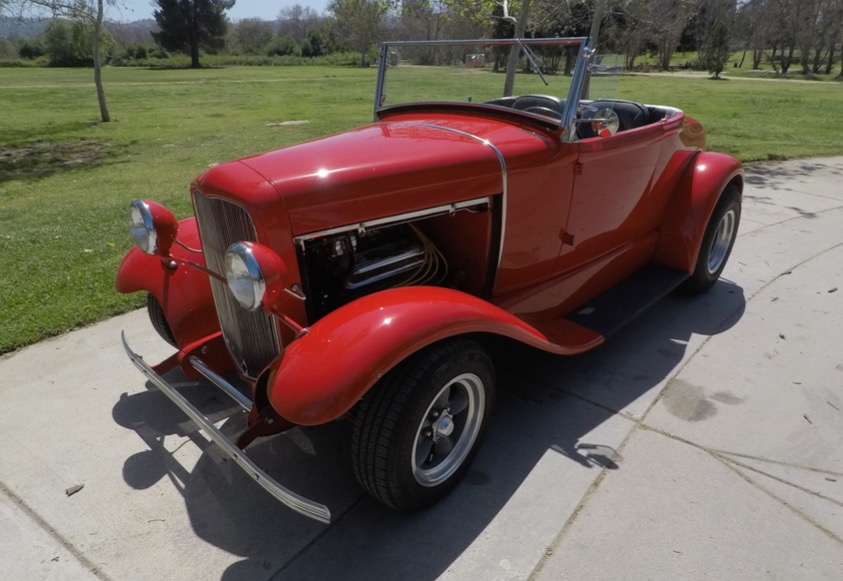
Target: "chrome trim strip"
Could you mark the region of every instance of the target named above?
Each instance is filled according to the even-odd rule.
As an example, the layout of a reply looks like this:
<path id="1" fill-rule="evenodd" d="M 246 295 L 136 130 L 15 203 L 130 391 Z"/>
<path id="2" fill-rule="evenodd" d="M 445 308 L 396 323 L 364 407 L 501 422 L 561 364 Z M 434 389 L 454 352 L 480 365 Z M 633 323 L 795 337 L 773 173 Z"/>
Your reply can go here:
<path id="1" fill-rule="evenodd" d="M 218 387 L 230 397 L 243 409 L 247 412 L 251 410 L 253 402 L 230 383 L 222 377 L 214 372 L 195 356 L 191 356 L 188 361 L 192 367 L 207 379 Z"/>
<path id="2" fill-rule="evenodd" d="M 427 40 L 405 41 L 389 41 L 383 42 L 381 46 L 475 46 L 481 45 L 488 46 L 516 46 L 526 43 L 530 45 L 545 45 L 568 46 L 581 44 L 586 41 L 588 37 L 548 37 L 544 38 L 529 38 L 495 39 L 453 40 Z"/>
<path id="3" fill-rule="evenodd" d="M 455 213 L 456 211 L 490 203 L 490 198 L 484 197 L 425 209 L 373 220 L 323 230 L 294 237 L 295 244 L 302 246 L 308 241 L 336 234 L 355 231 L 360 232 L 385 226 L 438 215 Z"/>
<path id="4" fill-rule="evenodd" d="M 575 121 L 579 102 L 583 99 L 587 98 L 587 95 L 581 95 L 585 84 L 588 82 L 587 77 L 591 57 L 594 52 L 591 47 L 591 42 L 584 42 L 580 48 L 567 99 L 564 113 L 562 121 L 563 130 L 562 141 L 567 142 L 573 142 L 577 140 L 576 131 L 577 127 Z"/>
<path id="5" fill-rule="evenodd" d="M 376 86 L 375 97 L 373 108 L 373 121 L 377 121 L 377 113 L 383 102 L 383 90 L 387 65 L 387 46 L 384 42 L 379 48 L 379 59 Z"/>
<path id="6" fill-rule="evenodd" d="M 254 480 L 271 495 L 294 511 L 326 524 L 330 523 L 330 511 L 326 506 L 307 499 L 285 488 L 267 474 L 262 469 L 215 426 L 212 422 L 160 376 L 137 354 L 131 351 L 123 331 L 121 335 L 124 348 L 135 366 L 200 428 L 218 446 Z"/>
<path id="7" fill-rule="evenodd" d="M 505 159 L 501 151 L 492 143 L 489 140 L 467 132 L 452 128 L 426 123 L 413 123 L 411 124 L 442 130 L 473 139 L 490 148 L 497 158 L 501 168 L 502 178 L 502 202 L 501 221 L 500 246 L 497 259 L 496 272 L 500 267 L 506 233 L 506 228 L 508 188 L 508 173 Z"/>

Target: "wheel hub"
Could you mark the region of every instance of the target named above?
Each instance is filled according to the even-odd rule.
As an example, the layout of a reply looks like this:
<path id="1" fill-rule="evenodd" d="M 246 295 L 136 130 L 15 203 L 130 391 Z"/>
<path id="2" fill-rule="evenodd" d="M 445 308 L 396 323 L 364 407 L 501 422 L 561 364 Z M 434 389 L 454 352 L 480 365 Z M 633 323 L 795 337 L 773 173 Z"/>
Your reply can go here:
<path id="1" fill-rule="evenodd" d="M 432 427 L 433 432 L 432 437 L 434 442 L 438 441 L 441 437 L 449 437 L 453 432 L 455 427 L 453 417 L 447 409 L 442 411 L 440 416 L 433 422 Z"/>
<path id="2" fill-rule="evenodd" d="M 463 373 L 453 378 L 445 384 L 433 398 L 417 429 L 412 456 L 412 472 L 417 483 L 425 487 L 434 487 L 444 482 L 458 470 L 470 453 L 480 432 L 485 411 L 485 394 L 484 385 L 480 377 L 473 373 Z"/>

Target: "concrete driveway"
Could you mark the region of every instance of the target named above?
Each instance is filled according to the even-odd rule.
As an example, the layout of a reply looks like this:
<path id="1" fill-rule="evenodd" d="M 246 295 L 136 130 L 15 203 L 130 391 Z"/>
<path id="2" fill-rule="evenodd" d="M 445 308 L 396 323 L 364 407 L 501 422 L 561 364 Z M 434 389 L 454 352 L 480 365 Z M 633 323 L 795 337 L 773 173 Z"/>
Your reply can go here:
<path id="1" fill-rule="evenodd" d="M 164 396 L 148 386 L 121 350 L 119 332 L 125 329 L 134 348 L 152 362 L 170 354 L 151 329 L 144 312 L 136 312 L 0 357 L 0 568 L 4 579 L 224 580 L 339 579 L 724 579 L 841 580 L 843 571 L 843 157 L 750 166 L 739 240 L 723 278 L 709 294 L 696 298 L 671 296 L 598 350 L 576 358 L 559 358 L 523 349 L 497 356 L 503 367 L 500 398 L 485 443 L 466 480 L 444 501 L 423 513 L 399 516 L 370 499 L 357 487 L 348 464 L 348 425 L 294 431 L 253 445 L 249 452 L 283 483 L 330 506 L 335 522 L 325 527 L 281 507 L 213 447 Z M 183 393 L 224 418 L 229 404 L 186 381 Z M 224 431 L 237 432 L 241 418 L 223 421 Z"/>

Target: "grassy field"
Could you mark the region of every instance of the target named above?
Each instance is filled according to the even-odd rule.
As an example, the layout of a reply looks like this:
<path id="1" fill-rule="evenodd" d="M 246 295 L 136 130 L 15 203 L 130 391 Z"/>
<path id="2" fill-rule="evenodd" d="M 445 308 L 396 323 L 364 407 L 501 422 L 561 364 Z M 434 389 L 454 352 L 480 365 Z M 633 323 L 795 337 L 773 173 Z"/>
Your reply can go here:
<path id="1" fill-rule="evenodd" d="M 186 188 L 193 177 L 215 163 L 353 127 L 370 120 L 375 69 L 250 67 L 196 70 L 105 69 L 104 76 L 113 123 L 100 124 L 90 71 L 59 69 L 3 69 L 0 96 L 0 277 L 0 353 L 140 305 L 143 297 L 118 295 L 113 289 L 114 272 L 130 243 L 126 230 L 126 206 L 131 199 L 145 196 L 165 203 L 182 218 L 191 212 Z M 681 107 L 706 125 L 710 148 L 734 154 L 745 161 L 843 154 L 843 102 L 840 85 L 738 80 L 724 81 L 660 76 L 624 78 L 618 97 Z M 279 122 L 307 120 L 307 124 L 284 126 Z"/>

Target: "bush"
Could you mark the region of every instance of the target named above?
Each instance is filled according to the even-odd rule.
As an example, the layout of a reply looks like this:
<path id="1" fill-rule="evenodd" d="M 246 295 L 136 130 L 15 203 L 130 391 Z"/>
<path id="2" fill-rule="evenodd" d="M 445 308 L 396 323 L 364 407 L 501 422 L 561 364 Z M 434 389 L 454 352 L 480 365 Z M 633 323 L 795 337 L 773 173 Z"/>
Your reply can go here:
<path id="1" fill-rule="evenodd" d="M 18 55 L 22 58 L 31 60 L 43 56 L 46 52 L 46 48 L 43 41 L 39 39 L 22 39 L 19 44 L 18 49 Z"/>
<path id="2" fill-rule="evenodd" d="M 280 56 L 297 55 L 301 54 L 300 48 L 294 39 L 288 35 L 284 35 L 275 38 L 269 45 L 267 49 L 267 56 Z"/>

